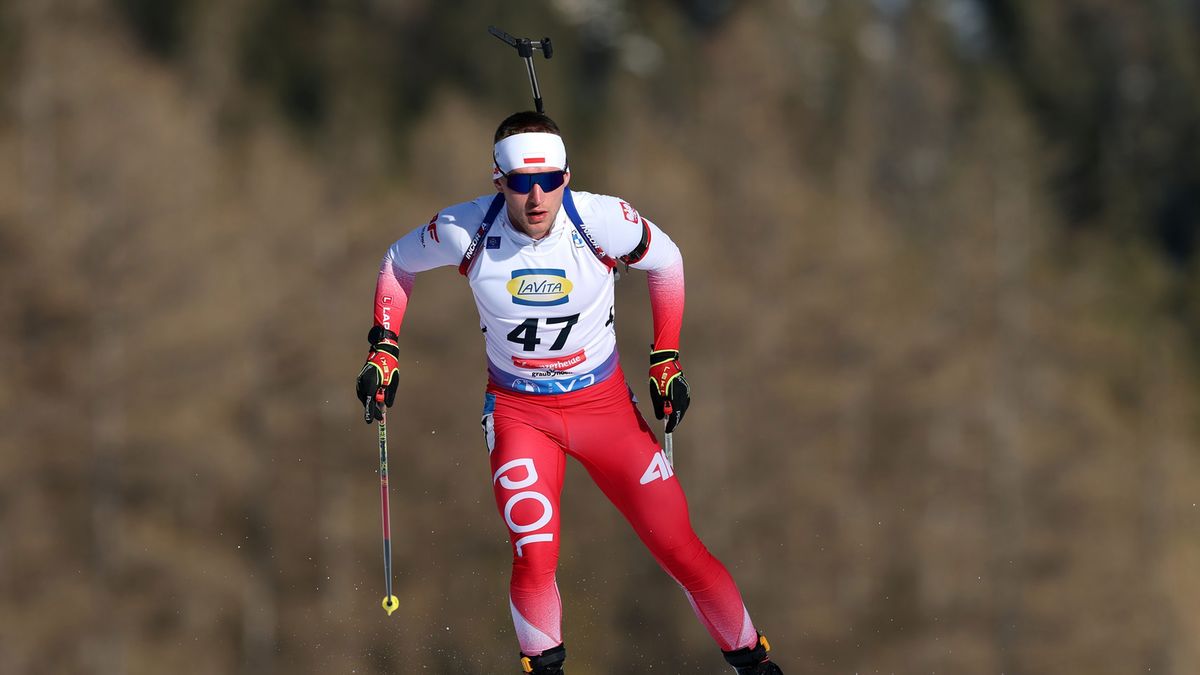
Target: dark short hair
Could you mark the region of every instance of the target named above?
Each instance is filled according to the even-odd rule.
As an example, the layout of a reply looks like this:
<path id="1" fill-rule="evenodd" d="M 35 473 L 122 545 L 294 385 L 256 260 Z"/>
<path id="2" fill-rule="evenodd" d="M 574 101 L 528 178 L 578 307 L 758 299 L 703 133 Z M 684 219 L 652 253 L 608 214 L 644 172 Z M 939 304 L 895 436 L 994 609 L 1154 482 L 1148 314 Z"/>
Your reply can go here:
<path id="1" fill-rule="evenodd" d="M 504 138 L 520 133 L 531 132 L 539 132 L 550 133 L 561 136 L 558 125 L 548 116 L 543 113 L 532 111 L 521 111 L 511 115 L 502 121 L 495 132 L 494 143 L 498 142 Z"/>

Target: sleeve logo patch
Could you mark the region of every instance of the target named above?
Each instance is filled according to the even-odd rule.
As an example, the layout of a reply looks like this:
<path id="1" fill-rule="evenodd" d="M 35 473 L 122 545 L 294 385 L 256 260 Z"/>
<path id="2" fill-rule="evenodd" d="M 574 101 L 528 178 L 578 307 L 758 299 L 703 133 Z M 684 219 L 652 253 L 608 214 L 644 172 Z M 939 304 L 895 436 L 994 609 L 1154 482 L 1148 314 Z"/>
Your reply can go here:
<path id="1" fill-rule="evenodd" d="M 440 239 L 437 230 L 437 219 L 439 214 L 435 214 L 426 227 L 419 233 L 419 238 L 422 248 L 427 247 L 426 239 L 427 237 L 435 243 L 440 243 Z"/>
<path id="2" fill-rule="evenodd" d="M 637 211 L 628 203 L 624 201 L 620 201 L 620 205 L 622 209 L 624 218 L 628 221 L 635 224 L 639 223 L 640 217 Z"/>

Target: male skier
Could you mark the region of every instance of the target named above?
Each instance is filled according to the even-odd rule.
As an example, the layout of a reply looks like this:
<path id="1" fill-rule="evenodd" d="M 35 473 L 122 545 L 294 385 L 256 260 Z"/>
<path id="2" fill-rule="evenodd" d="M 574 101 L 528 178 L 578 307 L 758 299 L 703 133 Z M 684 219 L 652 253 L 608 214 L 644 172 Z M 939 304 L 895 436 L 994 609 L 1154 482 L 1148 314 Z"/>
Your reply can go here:
<path id="1" fill-rule="evenodd" d="M 691 528 L 685 496 L 653 432 L 641 416 L 618 363 L 614 321 L 614 270 L 617 260 L 647 272 L 654 328 L 649 377 L 654 412 L 671 434 L 689 406 L 689 387 L 680 369 L 678 346 L 685 297 L 681 253 L 669 237 L 626 202 L 610 196 L 570 191 L 567 153 L 557 125 L 544 114 L 526 111 L 505 118 L 495 133 L 493 180 L 497 193 L 449 207 L 393 244 L 384 257 L 378 277 L 368 359 L 356 382 L 368 423 L 382 415 L 375 396 L 382 391 L 384 405 L 392 406 L 397 391 L 398 333 L 416 273 L 440 266 L 457 265 L 472 289 L 484 334 L 489 373 L 482 422 L 490 459 L 496 505 L 509 530 L 514 557 L 509 600 L 525 674 L 561 674 L 566 654 L 561 634 L 561 602 L 555 576 L 559 548 L 559 501 L 567 454 L 579 461 L 603 492 L 618 507 L 662 567 L 682 586 L 695 612 L 739 675 L 783 675 L 768 657 L 769 643 L 755 630 L 736 585 L 723 565 L 706 548 Z"/>

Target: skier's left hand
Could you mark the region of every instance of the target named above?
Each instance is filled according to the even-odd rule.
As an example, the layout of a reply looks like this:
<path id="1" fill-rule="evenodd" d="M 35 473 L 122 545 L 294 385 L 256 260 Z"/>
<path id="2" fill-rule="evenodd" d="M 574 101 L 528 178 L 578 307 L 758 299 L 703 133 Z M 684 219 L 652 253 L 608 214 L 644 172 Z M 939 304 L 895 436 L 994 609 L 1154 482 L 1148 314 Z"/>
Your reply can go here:
<path id="1" fill-rule="evenodd" d="M 665 432 L 670 434 L 681 422 L 690 403 L 690 388 L 684 376 L 678 359 L 680 353 L 676 350 L 655 350 L 651 347 L 649 376 L 650 395 L 656 419 L 667 417 Z M 665 403 L 671 407 L 669 417 L 665 411 Z"/>

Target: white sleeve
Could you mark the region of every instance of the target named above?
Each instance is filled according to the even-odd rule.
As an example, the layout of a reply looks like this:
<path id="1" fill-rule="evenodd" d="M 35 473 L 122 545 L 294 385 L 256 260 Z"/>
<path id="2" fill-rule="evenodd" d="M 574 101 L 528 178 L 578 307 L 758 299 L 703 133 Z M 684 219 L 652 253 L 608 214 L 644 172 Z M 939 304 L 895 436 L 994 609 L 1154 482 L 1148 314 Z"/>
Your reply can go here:
<path id="1" fill-rule="evenodd" d="M 630 256 L 629 265 L 634 268 L 647 271 L 671 268 L 682 261 L 680 250 L 662 229 L 643 216 L 627 202 L 615 197 L 603 195 L 595 195 L 585 221 L 586 225 L 609 255 L 615 258 Z"/>
<path id="2" fill-rule="evenodd" d="M 427 224 L 413 230 L 395 242 L 389 250 L 387 257 L 396 270 L 413 274 L 438 267 L 459 264 L 484 214 L 475 202 L 466 202 L 442 210 Z"/>

